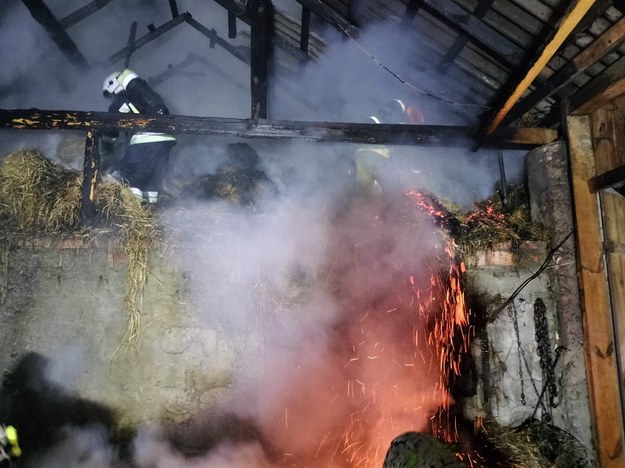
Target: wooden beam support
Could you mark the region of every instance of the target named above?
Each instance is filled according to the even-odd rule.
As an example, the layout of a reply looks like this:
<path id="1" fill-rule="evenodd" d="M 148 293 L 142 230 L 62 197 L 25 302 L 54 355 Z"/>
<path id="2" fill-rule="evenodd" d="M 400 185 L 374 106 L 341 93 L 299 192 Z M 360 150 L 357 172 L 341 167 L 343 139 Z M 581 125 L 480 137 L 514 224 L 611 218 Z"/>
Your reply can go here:
<path id="1" fill-rule="evenodd" d="M 304 7 L 302 7 L 301 18 L 300 44 L 300 48 L 304 53 L 308 54 L 310 33 L 310 29 L 311 11 Z"/>
<path id="2" fill-rule="evenodd" d="M 591 177 L 588 182 L 589 190 L 593 193 L 617 186 L 625 185 L 625 166 L 624 165 L 596 176 Z"/>
<path id="3" fill-rule="evenodd" d="M 153 40 L 159 37 L 166 32 L 172 29 L 192 16 L 188 13 L 184 13 L 172 19 L 152 31 L 149 31 L 148 33 L 137 40 L 130 46 L 125 47 L 111 56 L 108 60 L 111 64 L 118 62 L 118 61 L 126 58 L 131 51 L 136 50 L 152 41 Z"/>
<path id="4" fill-rule="evenodd" d="M 512 93 L 506 100 L 502 107 L 496 112 L 486 127 L 486 134 L 491 134 L 499 125 L 515 103 L 520 99 L 522 95 L 557 51 L 569 34 L 582 18 L 596 0 L 578 0 L 577 3 L 563 21 L 552 39 L 545 47 L 537 60 L 530 68 L 526 74 L 520 81 Z"/>
<path id="5" fill-rule="evenodd" d="M 192 134 L 260 139 L 293 140 L 303 140 L 315 142 L 374 144 L 385 144 L 468 148 L 478 129 L 474 127 L 456 126 L 327 122 L 259 120 L 169 115 L 154 116 L 99 112 L 69 111 L 56 111 L 32 109 L 0 109 L 0 128 L 54 130 L 68 129 L 73 130 L 133 130 L 158 131 L 176 134 Z M 528 149 L 555 141 L 558 132 L 549 129 L 533 128 L 501 128 L 485 141 L 485 148 Z"/>
<path id="6" fill-rule="evenodd" d="M 451 0 L 421 0 L 423 9 L 453 29 L 464 34 L 470 41 L 478 44 L 494 58 L 506 66 L 514 69 L 523 59 L 525 54 L 523 49 L 489 26 L 483 21 Z"/>
<path id="7" fill-rule="evenodd" d="M 622 468 L 625 464 L 623 445 L 621 414 L 622 405 L 616 358 L 615 339 L 603 251 L 600 212 L 596 193 L 592 194 L 588 187 L 588 180 L 595 175 L 595 166 L 589 116 L 571 116 L 567 119 L 568 133 L 568 145 L 571 164 L 571 173 L 574 202 L 580 285 L 584 318 L 584 342 L 593 428 L 601 468 Z"/>
<path id="8" fill-rule="evenodd" d="M 586 70 L 622 44 L 625 40 L 625 17 L 623 17 L 603 34 L 583 50 L 566 65 L 538 87 L 535 91 L 512 108 L 505 122 L 513 122 L 531 109 L 543 100 L 554 94 L 560 90 L 573 80 L 578 75 Z"/>
<path id="9" fill-rule="evenodd" d="M 574 94 L 570 97 L 571 107 L 571 112 L 575 114 L 588 114 L 602 107 L 612 100 L 625 93 L 625 57 L 621 57 L 599 75 L 587 83 Z"/>
<path id="10" fill-rule="evenodd" d="M 248 14 L 251 19 L 251 35 L 250 40 L 251 56 L 250 71 L 251 109 L 251 115 L 252 119 L 267 119 L 268 69 L 268 58 L 270 54 L 270 49 L 273 18 L 272 6 L 270 0 L 250 0 L 247 5 L 248 9 Z"/>
<path id="11" fill-rule="evenodd" d="M 243 46 L 234 46 L 218 35 L 215 29 L 209 29 L 197 21 L 188 13 L 185 13 L 179 16 L 180 17 L 187 15 L 184 20 L 191 26 L 210 39 L 209 47 L 213 48 L 216 44 L 220 46 L 237 58 L 247 64 L 250 64 L 250 54 L 249 49 Z"/>
<path id="12" fill-rule="evenodd" d="M 34 19 L 42 25 L 60 49 L 63 54 L 74 66 L 80 69 L 84 69 L 88 66 L 87 62 L 78 49 L 63 27 L 48 8 L 42 0 L 22 0 L 24 4 L 29 10 Z"/>
<path id="13" fill-rule="evenodd" d="M 179 13 L 176 0 L 169 0 L 170 10 L 171 10 L 172 18 L 176 18 L 179 14 Z"/>
<path id="14" fill-rule="evenodd" d="M 320 0 L 297 0 L 297 2 L 336 28 L 337 30 L 351 38 L 357 38 L 360 33 L 359 28 L 347 20 L 341 15 L 325 4 Z"/>
<path id="15" fill-rule="evenodd" d="M 94 0 L 85 6 L 78 9 L 72 13 L 59 20 L 59 22 L 64 29 L 68 28 L 89 16 L 108 4 L 112 0 Z"/>
<path id="16" fill-rule="evenodd" d="M 460 53 L 470 39 L 463 33 L 460 33 L 444 56 L 438 68 L 438 72 L 444 72 Z M 491 6 L 494 0 L 479 0 L 478 4 L 473 13 L 476 18 L 482 18 L 486 12 Z"/>
<path id="17" fill-rule="evenodd" d="M 100 157 L 97 145 L 98 132 L 87 131 L 85 150 L 85 155 L 83 165 L 82 200 L 81 201 L 81 224 L 86 227 L 93 225 L 96 217 L 96 190 L 97 184 L 100 178 Z"/>

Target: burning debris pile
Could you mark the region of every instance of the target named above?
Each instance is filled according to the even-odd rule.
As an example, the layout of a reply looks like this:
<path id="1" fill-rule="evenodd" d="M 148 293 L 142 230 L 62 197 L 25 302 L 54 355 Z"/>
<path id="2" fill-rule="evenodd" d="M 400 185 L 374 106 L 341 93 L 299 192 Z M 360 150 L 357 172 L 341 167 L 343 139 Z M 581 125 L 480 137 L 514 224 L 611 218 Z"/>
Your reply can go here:
<path id="1" fill-rule="evenodd" d="M 4 227 L 3 231 L 9 245 L 11 234 L 18 234 L 22 240 L 24 237 L 73 235 L 88 243 L 104 236 L 120 239 L 121 248 L 128 257 L 129 264 L 126 285 L 125 305 L 130 315 L 128 331 L 124 339 L 125 344 L 133 345 L 138 341 L 141 315 L 137 303 L 142 294 L 146 279 L 148 253 L 158 234 L 150 211 L 136 199 L 128 187 L 118 182 L 102 182 L 98 187 L 96 204 L 99 215 L 98 229 L 86 229 L 80 225 L 82 175 L 76 171 L 65 169 L 46 158 L 38 149 L 21 150 L 5 157 L 0 168 L 0 219 Z"/>
<path id="2" fill-rule="evenodd" d="M 440 201 L 433 195 L 426 192 L 415 190 L 408 191 L 406 195 L 418 208 L 431 216 L 436 224 L 444 230 L 453 238 L 461 252 L 466 256 L 470 256 L 479 251 L 491 248 L 497 244 L 509 242 L 514 249 L 520 242 L 528 240 L 547 240 L 549 236 L 546 228 L 542 225 L 531 220 L 528 198 L 525 188 L 521 186 L 509 188 L 509 196 L 505 206 L 499 194 L 492 196 L 485 200 L 476 202 L 470 211 L 465 212 L 459 207 L 450 203 L 444 203 Z"/>

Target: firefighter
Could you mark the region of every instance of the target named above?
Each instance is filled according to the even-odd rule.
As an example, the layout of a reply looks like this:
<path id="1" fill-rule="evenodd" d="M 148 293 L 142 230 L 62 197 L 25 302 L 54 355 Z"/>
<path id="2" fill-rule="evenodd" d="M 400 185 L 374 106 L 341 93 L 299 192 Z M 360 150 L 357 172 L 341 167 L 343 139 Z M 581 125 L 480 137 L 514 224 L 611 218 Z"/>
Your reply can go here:
<path id="1" fill-rule="evenodd" d="M 387 145 L 368 145 L 358 149 L 354 156 L 356 168 L 356 179 L 358 190 L 368 194 L 382 194 L 384 185 L 398 184 L 399 176 L 390 163 L 392 148 Z M 369 116 L 369 122 L 378 124 L 385 123 L 416 124 L 424 123 L 423 115 L 417 107 L 406 105 L 401 99 L 395 99 L 379 111 L 377 115 Z M 381 180 L 384 179 L 385 184 Z"/>
<path id="2" fill-rule="evenodd" d="M 14 426 L 8 425 L 0 425 L 0 462 L 20 457 L 22 453 L 18 443 L 17 431 Z"/>
<path id="3" fill-rule="evenodd" d="M 123 156 L 115 170 L 111 172 L 112 177 L 126 182 L 137 197 L 149 203 L 157 203 L 162 186 L 171 150 L 176 143 L 175 137 L 167 133 L 144 132 L 138 132 L 133 134 Z M 114 72 L 105 79 L 103 85 L 103 93 L 105 97 L 113 99 L 108 112 L 167 115 L 169 112 L 162 98 L 141 78 L 132 70 L 126 69 L 121 72 Z M 104 138 L 114 140 L 119 136 L 119 132 L 105 133 Z"/>

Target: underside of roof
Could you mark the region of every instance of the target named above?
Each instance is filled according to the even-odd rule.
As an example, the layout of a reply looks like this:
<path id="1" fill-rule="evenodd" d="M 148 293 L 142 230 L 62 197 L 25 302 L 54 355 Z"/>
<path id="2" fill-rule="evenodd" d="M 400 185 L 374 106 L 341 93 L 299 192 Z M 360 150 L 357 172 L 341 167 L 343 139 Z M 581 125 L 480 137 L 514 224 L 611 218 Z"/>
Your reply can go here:
<path id="1" fill-rule="evenodd" d="M 196 19 L 197 12 L 182 12 L 176 0 L 168 0 L 171 19 L 159 25 L 149 24 L 147 32 L 137 31 L 137 23 L 129 17 L 130 31 L 119 30 L 117 34 L 128 35 L 127 46 L 111 53 L 105 63 L 126 65 L 139 49 L 185 23 L 205 36 L 211 49 L 218 46 L 251 68 L 251 119 L 267 119 L 363 122 L 358 115 L 340 115 L 341 97 L 329 94 L 321 102 L 310 98 L 310 81 L 306 76 L 310 63 L 322 61 L 336 48 L 348 44 L 387 75 L 403 93 L 423 107 L 436 106 L 444 108 L 447 118 L 426 120 L 427 125 L 459 125 L 477 129 L 472 138 L 473 149 L 482 146 L 486 137 L 501 128 L 538 128 L 558 130 L 563 114 L 587 112 L 624 92 L 625 48 L 625 2 L 621 0 L 373 0 L 269 0 L 218 0 L 206 3 L 213 9 L 216 3 L 227 12 L 227 25 L 206 24 Z M 95 0 L 68 14 L 55 13 L 51 0 L 22 0 L 34 19 L 44 27 L 69 62 L 81 70 L 94 66 L 81 52 L 86 46 L 73 37 L 73 28 L 82 21 L 98 22 L 106 16 L 107 6 L 121 0 Z M 295 118 L 272 107 L 271 94 L 273 87 L 279 88 L 301 102 L 303 113 L 309 112 L 313 119 Z M 177 59 L 159 75 L 150 78 L 153 85 L 199 62 L 214 67 L 203 56 L 190 52 L 184 60 Z M 362 77 L 356 73 L 349 78 L 355 88 Z M 218 33 L 216 27 L 228 31 L 227 37 Z"/>

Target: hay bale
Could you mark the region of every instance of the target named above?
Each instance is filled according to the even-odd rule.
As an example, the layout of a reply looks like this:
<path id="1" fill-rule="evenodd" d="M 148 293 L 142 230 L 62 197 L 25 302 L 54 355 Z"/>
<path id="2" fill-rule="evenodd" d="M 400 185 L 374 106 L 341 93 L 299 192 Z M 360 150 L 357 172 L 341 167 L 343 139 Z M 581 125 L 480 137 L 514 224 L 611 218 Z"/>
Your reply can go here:
<path id="1" fill-rule="evenodd" d="M 95 236 L 93 232 L 80 226 L 83 175 L 76 171 L 66 169 L 49 160 L 37 149 L 28 149 L 7 156 L 0 167 L 0 214 L 22 234 L 56 235 L 78 233 Z M 129 314 L 129 326 L 123 343 L 133 346 L 139 338 L 141 313 L 138 307 L 147 278 L 149 253 L 158 235 L 151 210 L 133 195 L 126 185 L 113 181 L 98 184 L 96 198 L 99 226 L 113 227 L 111 231 L 120 238 L 122 248 L 128 257 L 129 263 L 126 283 L 125 306 Z"/>

